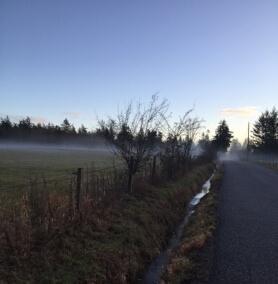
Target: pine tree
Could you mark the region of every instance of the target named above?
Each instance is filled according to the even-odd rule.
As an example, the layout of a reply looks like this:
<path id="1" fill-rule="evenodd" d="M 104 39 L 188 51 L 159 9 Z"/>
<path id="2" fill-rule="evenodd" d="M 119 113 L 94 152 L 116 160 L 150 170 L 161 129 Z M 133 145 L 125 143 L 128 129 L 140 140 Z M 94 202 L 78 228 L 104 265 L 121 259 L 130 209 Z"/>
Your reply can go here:
<path id="1" fill-rule="evenodd" d="M 71 124 L 67 118 L 66 117 L 61 125 L 61 130 L 66 133 L 71 134 L 75 134 L 76 132 L 75 127 Z"/>
<path id="2" fill-rule="evenodd" d="M 254 127 L 252 131 L 252 138 L 255 150 L 263 152 L 278 152 L 278 111 L 274 108 L 270 111 L 266 110 L 266 111 L 262 113 L 257 121 L 254 125 Z"/>
<path id="3" fill-rule="evenodd" d="M 87 128 L 82 124 L 78 130 L 78 134 L 81 135 L 87 135 L 88 133 Z"/>
<path id="4" fill-rule="evenodd" d="M 12 128 L 13 126 L 12 122 L 11 122 L 9 117 L 7 115 L 5 118 L 1 118 L 0 127 L 1 129 L 8 130 Z"/>
<path id="5" fill-rule="evenodd" d="M 213 140 L 213 143 L 216 149 L 216 150 L 226 152 L 229 147 L 230 147 L 231 141 L 233 137 L 232 132 L 230 131 L 228 126 L 225 120 L 221 120 L 216 130 L 216 133 Z"/>

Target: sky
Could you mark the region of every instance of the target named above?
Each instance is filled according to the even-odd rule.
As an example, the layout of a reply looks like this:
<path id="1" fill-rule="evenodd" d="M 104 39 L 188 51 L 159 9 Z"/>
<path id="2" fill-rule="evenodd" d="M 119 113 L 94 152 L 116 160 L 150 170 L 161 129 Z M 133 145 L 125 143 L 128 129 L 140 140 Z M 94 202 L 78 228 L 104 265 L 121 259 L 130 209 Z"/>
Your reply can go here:
<path id="1" fill-rule="evenodd" d="M 113 116 L 131 100 L 149 101 L 152 94 L 158 93 L 161 98 L 166 98 L 170 101 L 174 119 L 194 106 L 194 115 L 204 119 L 204 125 L 213 132 L 220 119 L 226 119 L 235 136 L 242 142 L 247 135 L 247 123 L 256 119 L 261 112 L 278 104 L 278 0 L 111 0 L 0 0 L 0 116 L 8 115 L 15 120 L 28 115 L 36 122 L 51 122 L 59 124 L 66 117 L 77 126 L 83 123 L 90 128 L 96 126 L 97 117 Z"/>

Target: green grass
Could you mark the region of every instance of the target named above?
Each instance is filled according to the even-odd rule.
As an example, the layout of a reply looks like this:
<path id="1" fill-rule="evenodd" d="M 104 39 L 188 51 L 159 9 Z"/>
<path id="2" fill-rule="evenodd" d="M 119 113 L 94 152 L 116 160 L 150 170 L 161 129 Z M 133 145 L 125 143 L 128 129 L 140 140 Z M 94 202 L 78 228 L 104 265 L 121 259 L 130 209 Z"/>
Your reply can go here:
<path id="1" fill-rule="evenodd" d="M 95 168 L 102 168 L 111 167 L 113 163 L 113 156 L 111 152 L 76 149 L 55 149 L 47 150 L 35 149 L 31 150 L 25 149 L 0 149 L 0 189 L 11 189 L 17 187 L 21 187 L 22 184 L 28 184 L 30 178 L 39 177 L 39 178 L 43 176 L 48 179 L 56 179 L 67 177 L 75 170 L 79 167 L 85 167 L 94 165 Z"/>

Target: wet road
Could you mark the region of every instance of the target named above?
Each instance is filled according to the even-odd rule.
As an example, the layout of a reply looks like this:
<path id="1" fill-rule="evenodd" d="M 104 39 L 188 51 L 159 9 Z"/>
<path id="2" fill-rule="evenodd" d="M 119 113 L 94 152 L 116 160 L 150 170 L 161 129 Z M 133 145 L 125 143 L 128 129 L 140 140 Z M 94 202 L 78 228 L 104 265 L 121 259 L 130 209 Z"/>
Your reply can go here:
<path id="1" fill-rule="evenodd" d="M 278 283 L 278 173 L 260 166 L 246 163 L 234 162 L 225 162 L 224 166 L 225 170 L 222 187 L 220 195 L 219 214 L 219 224 L 216 236 L 216 252 L 214 266 L 210 280 L 210 283 L 235 283 L 239 284 L 248 283 L 256 283 L 265 284 Z"/>

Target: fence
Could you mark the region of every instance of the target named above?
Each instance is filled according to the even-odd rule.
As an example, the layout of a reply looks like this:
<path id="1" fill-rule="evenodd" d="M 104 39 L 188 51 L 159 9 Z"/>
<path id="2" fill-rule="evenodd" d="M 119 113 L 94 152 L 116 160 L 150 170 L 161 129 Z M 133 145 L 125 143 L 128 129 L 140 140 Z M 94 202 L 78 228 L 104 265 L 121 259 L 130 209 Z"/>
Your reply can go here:
<path id="1" fill-rule="evenodd" d="M 87 223 L 94 226 L 88 226 L 89 229 L 98 226 L 102 227 L 105 214 L 108 214 L 111 208 L 121 205 L 121 201 L 113 202 L 122 198 L 127 191 L 128 179 L 129 178 L 127 170 L 122 167 L 115 167 L 114 165 L 110 168 L 96 169 L 92 166 L 90 167 L 78 168 L 63 175 L 58 175 L 54 177 L 31 177 L 28 183 L 20 185 L 14 191 L 14 188 L 6 188 L 6 190 L 0 190 L 0 247 L 5 248 L 7 253 L 4 257 L 8 259 L 11 254 L 20 265 L 31 256 L 33 252 L 43 250 L 55 240 L 70 230 L 85 228 Z M 154 157 L 142 165 L 139 172 L 133 176 L 134 184 L 140 184 L 140 180 L 146 183 L 155 183 L 165 178 L 164 165 L 159 157 Z M 149 188 L 144 186 L 143 189 Z"/>
<path id="2" fill-rule="evenodd" d="M 17 174 L 16 170 L 10 173 L 11 177 L 7 179 L 12 182 L 0 184 L 0 193 L 2 197 L 0 199 L 0 207 L 2 202 L 4 194 L 9 195 L 13 198 L 21 198 L 26 195 L 31 191 L 38 191 L 43 190 L 52 193 L 63 194 L 69 196 L 69 201 L 76 210 L 80 209 L 81 203 L 83 198 L 87 198 L 93 199 L 95 204 L 98 204 L 128 190 L 129 175 L 127 170 L 122 166 L 117 165 L 117 168 L 114 163 L 111 167 L 96 169 L 93 165 L 61 172 L 62 171 L 53 172 L 48 177 L 44 174 L 29 173 L 26 182 L 22 182 L 22 180 L 12 185 L 13 177 L 15 181 Z M 159 159 L 155 156 L 149 161 L 144 163 L 137 173 L 132 175 L 132 179 L 140 179 L 152 183 L 161 172 L 161 164 Z"/>
<path id="3" fill-rule="evenodd" d="M 190 161 L 188 165 L 182 164 L 178 166 L 168 159 L 164 160 L 159 156 L 154 156 L 142 164 L 140 168 L 135 174 L 120 166 L 116 167 L 114 163 L 111 167 L 96 169 L 93 165 L 80 168 L 62 173 L 60 172 L 49 177 L 43 176 L 31 176 L 27 183 L 21 184 L 11 187 L 8 186 L 0 190 L 0 214 L 7 209 L 8 211 L 15 210 L 16 206 L 22 207 L 18 210 L 33 211 L 37 211 L 36 215 L 41 215 L 54 216 L 54 210 L 64 212 L 59 214 L 73 216 L 77 213 L 82 211 L 86 211 L 86 206 L 97 208 L 106 205 L 127 192 L 131 192 L 131 184 L 140 184 L 145 183 L 154 184 L 173 178 L 173 174 L 182 168 L 184 173 L 195 161 Z"/>
<path id="4" fill-rule="evenodd" d="M 95 170 L 95 169 L 89 167 L 83 168 L 78 168 L 74 174 L 75 176 L 71 184 L 72 196 L 74 200 L 76 210 L 79 210 L 81 205 L 80 202 L 82 201 L 83 197 L 88 198 L 93 198 L 96 204 L 106 201 L 122 193 L 129 191 L 130 182 L 140 179 L 146 182 L 153 183 L 155 182 L 157 176 L 161 174 L 161 165 L 158 161 L 157 157 L 155 155 L 150 162 L 143 163 L 143 165 L 135 175 L 130 176 L 129 171 L 123 168 L 116 168 L 115 166 L 107 168 Z"/>
<path id="5" fill-rule="evenodd" d="M 0 190 L 0 232 L 4 232 L 0 237 L 0 245 L 8 242 L 8 246 L 15 251 L 20 251 L 27 255 L 30 253 L 30 244 L 40 247 L 39 242 L 49 242 L 57 233 L 65 231 L 69 225 L 81 219 L 86 220 L 93 218 L 97 219 L 100 213 L 98 212 L 105 212 L 109 206 L 113 206 L 115 199 L 118 199 L 127 192 L 128 174 L 124 168 L 112 166 L 112 167 L 100 169 L 95 169 L 93 166 L 89 167 L 79 168 L 64 175 L 50 176 L 52 177 L 30 177 L 27 183 L 19 184 L 15 187 L 6 187 Z M 155 157 L 151 162 L 145 163 L 138 173 L 135 175 L 134 179 L 141 179 L 148 182 L 152 182 L 161 169 Z"/>
<path id="6" fill-rule="evenodd" d="M 250 155 L 249 153 L 248 160 L 250 161 L 264 165 L 270 168 L 278 170 L 278 156 L 274 154 L 257 154 L 251 153 Z"/>

